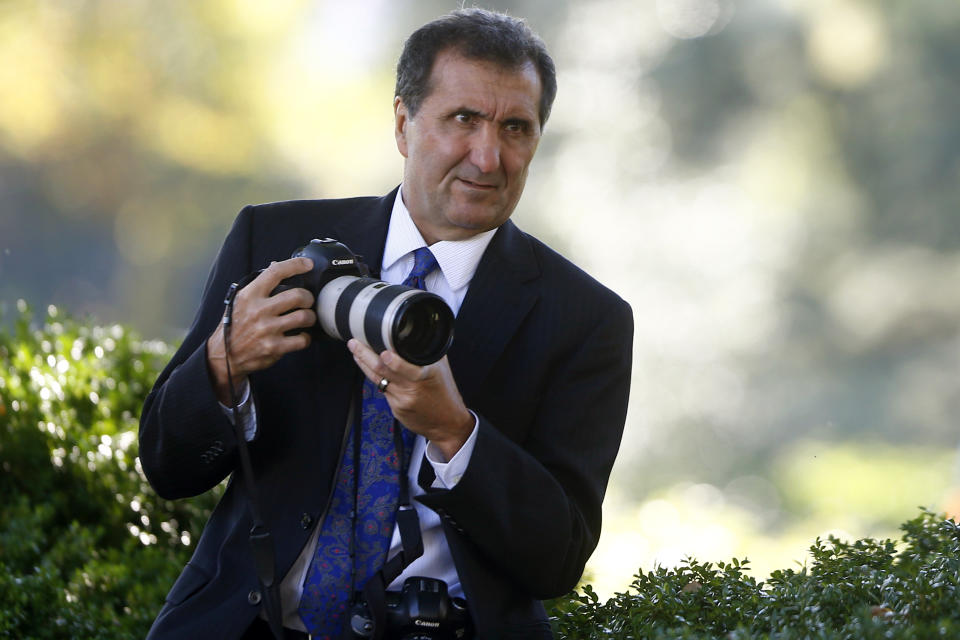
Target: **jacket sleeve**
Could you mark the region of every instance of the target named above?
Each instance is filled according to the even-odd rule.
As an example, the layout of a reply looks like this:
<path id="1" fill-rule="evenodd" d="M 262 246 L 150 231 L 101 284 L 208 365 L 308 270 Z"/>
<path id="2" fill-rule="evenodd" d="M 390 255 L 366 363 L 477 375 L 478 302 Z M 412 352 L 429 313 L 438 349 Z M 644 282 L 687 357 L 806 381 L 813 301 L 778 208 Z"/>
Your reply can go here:
<path id="1" fill-rule="evenodd" d="M 619 448 L 626 415 L 630 381 L 633 325 L 632 313 L 627 303 L 618 298 L 601 316 L 605 319 L 588 332 L 575 353 L 548 374 L 549 383 L 543 386 L 534 419 L 522 443 L 509 438 L 481 414 L 477 440 L 467 471 L 451 490 L 430 490 L 418 499 L 436 511 L 458 535 L 477 548 L 482 556 L 534 597 L 542 599 L 564 595 L 576 585 L 600 535 L 602 501 L 610 471 Z"/>
<path id="2" fill-rule="evenodd" d="M 148 480 L 160 496 L 171 499 L 198 495 L 214 487 L 233 471 L 236 461 L 236 440 L 233 427 L 217 400 L 208 371 L 206 355 L 206 341 L 222 318 L 225 296 L 231 283 L 238 281 L 251 272 L 250 253 L 252 206 L 241 211 L 218 254 L 205 285 L 199 310 L 183 342 L 156 382 L 145 401 L 140 421 L 139 452 L 142 468 Z"/>

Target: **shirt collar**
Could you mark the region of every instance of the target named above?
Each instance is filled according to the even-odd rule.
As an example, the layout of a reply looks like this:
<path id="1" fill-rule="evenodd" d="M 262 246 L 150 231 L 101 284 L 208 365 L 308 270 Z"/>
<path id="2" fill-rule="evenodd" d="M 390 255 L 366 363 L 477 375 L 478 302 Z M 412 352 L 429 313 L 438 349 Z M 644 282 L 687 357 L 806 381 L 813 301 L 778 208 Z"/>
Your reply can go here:
<path id="1" fill-rule="evenodd" d="M 457 290 L 469 284 L 486 248 L 496 232 L 495 228 L 464 240 L 450 241 L 438 241 L 429 247 L 436 259 L 443 275 L 452 290 Z M 390 219 L 382 263 L 382 269 L 386 270 L 418 248 L 428 246 L 413 221 L 402 199 L 402 185 L 395 199 Z"/>

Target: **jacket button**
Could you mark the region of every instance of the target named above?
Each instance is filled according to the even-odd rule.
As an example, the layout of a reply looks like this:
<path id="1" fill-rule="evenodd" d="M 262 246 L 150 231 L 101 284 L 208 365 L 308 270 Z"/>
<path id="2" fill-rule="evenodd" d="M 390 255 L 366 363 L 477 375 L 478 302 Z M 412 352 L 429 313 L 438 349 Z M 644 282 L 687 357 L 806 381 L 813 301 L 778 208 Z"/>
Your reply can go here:
<path id="1" fill-rule="evenodd" d="M 256 590 L 251 590 L 248 594 L 248 603 L 252 605 L 257 605 L 261 603 L 262 597 L 260 591 Z"/>
<path id="2" fill-rule="evenodd" d="M 309 529 L 313 523 L 313 517 L 308 513 L 303 513 L 301 517 L 300 524 L 301 528 L 305 530 Z"/>

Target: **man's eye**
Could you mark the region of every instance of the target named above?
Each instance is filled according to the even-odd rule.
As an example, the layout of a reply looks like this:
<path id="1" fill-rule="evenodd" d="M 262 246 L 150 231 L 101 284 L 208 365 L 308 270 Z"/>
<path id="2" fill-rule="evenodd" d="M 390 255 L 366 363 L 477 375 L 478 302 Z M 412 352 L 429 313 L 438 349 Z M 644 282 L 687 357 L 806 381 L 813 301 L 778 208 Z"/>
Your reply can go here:
<path id="1" fill-rule="evenodd" d="M 456 121 L 462 124 L 469 124 L 473 118 L 472 114 L 466 113 L 458 113 L 454 116 Z"/>
<path id="2" fill-rule="evenodd" d="M 504 123 L 504 131 L 513 135 L 524 136 L 528 136 L 533 134 L 535 130 L 535 126 L 531 121 L 523 119 L 518 119 L 514 120 L 511 120 Z"/>

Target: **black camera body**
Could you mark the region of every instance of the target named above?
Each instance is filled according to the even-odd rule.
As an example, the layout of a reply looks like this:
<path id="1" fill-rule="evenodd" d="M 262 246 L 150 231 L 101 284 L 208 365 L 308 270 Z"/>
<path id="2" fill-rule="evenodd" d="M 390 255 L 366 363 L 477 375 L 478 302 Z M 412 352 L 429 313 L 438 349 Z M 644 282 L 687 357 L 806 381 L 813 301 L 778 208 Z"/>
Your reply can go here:
<path id="1" fill-rule="evenodd" d="M 400 592 L 386 591 L 386 637 L 402 640 L 459 640 L 470 636 L 471 622 L 465 599 L 448 596 L 446 583 L 440 580 L 426 577 L 412 577 L 406 579 Z M 374 621 L 366 603 L 362 600 L 353 606 L 350 616 L 350 627 L 354 638 L 371 638 L 374 632 Z"/>
<path id="2" fill-rule="evenodd" d="M 448 351 L 453 339 L 454 316 L 448 305 L 439 296 L 416 288 L 389 284 L 369 277 L 369 268 L 343 243 L 328 238 L 313 240 L 293 253 L 291 257 L 308 257 L 314 262 L 310 272 L 293 276 L 282 281 L 273 293 L 293 288 L 305 288 L 315 296 L 318 325 L 329 336 L 343 341 L 356 338 L 379 353 L 390 348 L 412 364 L 425 365 L 438 361 Z"/>
<path id="3" fill-rule="evenodd" d="M 274 292 L 293 288 L 305 288 L 315 295 L 329 282 L 341 276 L 370 277 L 369 267 L 344 244 L 329 238 L 311 240 L 308 244 L 295 250 L 290 258 L 305 257 L 312 259 L 313 267 L 309 272 L 292 276 L 284 280 Z"/>

